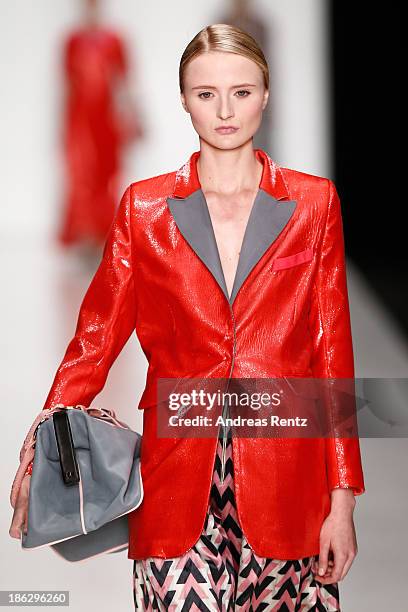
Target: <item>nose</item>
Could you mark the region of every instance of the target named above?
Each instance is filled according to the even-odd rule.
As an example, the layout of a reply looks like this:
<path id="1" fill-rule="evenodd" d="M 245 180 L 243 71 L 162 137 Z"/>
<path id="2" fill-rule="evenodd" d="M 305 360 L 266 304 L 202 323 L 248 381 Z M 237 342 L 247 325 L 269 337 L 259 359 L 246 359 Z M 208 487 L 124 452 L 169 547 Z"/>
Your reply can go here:
<path id="1" fill-rule="evenodd" d="M 233 104 L 231 100 L 228 95 L 224 96 L 221 96 L 220 99 L 218 110 L 218 117 L 223 120 L 227 119 L 233 116 L 234 116 Z"/>

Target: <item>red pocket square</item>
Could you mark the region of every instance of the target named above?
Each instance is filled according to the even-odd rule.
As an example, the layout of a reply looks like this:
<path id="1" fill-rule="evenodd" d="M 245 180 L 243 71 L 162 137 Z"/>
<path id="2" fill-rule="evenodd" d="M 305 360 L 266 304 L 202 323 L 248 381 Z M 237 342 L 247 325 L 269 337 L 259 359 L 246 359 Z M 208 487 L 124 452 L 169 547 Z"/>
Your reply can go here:
<path id="1" fill-rule="evenodd" d="M 290 267 L 306 262 L 310 261 L 313 257 L 313 248 L 309 248 L 302 251 L 289 256 L 281 257 L 275 259 L 272 266 L 272 270 L 278 270 Z"/>

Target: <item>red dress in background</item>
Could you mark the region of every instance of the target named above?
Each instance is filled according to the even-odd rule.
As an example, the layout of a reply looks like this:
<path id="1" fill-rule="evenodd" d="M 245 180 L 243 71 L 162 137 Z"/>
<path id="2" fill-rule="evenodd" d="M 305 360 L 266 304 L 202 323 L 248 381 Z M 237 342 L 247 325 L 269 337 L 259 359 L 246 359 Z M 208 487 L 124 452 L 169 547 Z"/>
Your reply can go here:
<path id="1" fill-rule="evenodd" d="M 120 168 L 120 148 L 129 136 L 123 119 L 119 116 L 118 107 L 115 103 L 119 77 L 125 75 L 127 66 L 124 44 L 117 34 L 107 29 L 93 28 L 75 30 L 69 34 L 63 49 L 64 57 L 63 71 L 66 82 L 66 96 L 63 122 L 63 150 L 65 166 L 65 189 L 63 211 L 58 237 L 59 243 L 68 244 L 85 240 L 103 244 L 111 224 L 118 201 L 118 176 Z"/>

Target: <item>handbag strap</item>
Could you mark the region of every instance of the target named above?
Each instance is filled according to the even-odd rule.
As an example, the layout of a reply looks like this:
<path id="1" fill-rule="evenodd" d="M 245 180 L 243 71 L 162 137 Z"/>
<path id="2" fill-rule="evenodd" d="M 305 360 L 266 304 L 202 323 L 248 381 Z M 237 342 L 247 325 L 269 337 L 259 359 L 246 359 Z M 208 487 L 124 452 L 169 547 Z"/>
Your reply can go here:
<path id="1" fill-rule="evenodd" d="M 70 486 L 76 485 L 81 481 L 80 476 L 69 419 L 67 411 L 59 411 L 53 415 L 54 430 L 58 451 L 62 477 L 65 485 Z"/>
<path id="2" fill-rule="evenodd" d="M 15 508 L 22 482 L 27 468 L 33 459 L 35 454 L 35 446 L 38 428 L 42 423 L 49 418 L 56 412 L 67 409 L 74 409 L 81 410 L 94 417 L 122 428 L 131 429 L 128 425 L 117 418 L 115 412 L 111 410 L 99 408 L 95 406 L 89 407 L 79 404 L 71 406 L 66 406 L 63 404 L 57 404 L 51 409 L 46 407 L 37 415 L 29 429 L 19 453 L 19 459 L 20 463 L 13 481 L 10 494 L 10 502 L 12 507 Z"/>

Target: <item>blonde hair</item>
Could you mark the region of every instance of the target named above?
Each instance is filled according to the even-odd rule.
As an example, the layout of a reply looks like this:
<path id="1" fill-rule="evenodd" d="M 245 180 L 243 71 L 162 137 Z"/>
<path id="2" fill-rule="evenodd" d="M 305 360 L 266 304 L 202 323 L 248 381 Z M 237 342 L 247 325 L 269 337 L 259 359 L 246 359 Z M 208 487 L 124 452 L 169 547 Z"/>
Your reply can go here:
<path id="1" fill-rule="evenodd" d="M 263 73 L 264 85 L 266 89 L 269 89 L 269 70 L 267 62 L 262 50 L 256 41 L 251 35 L 237 27 L 227 24 L 212 24 L 202 29 L 190 42 L 187 46 L 182 55 L 179 66 L 179 81 L 180 93 L 183 93 L 184 85 L 184 76 L 185 70 L 190 61 L 196 57 L 209 51 L 221 51 L 239 54 L 255 62 L 259 67 Z"/>

